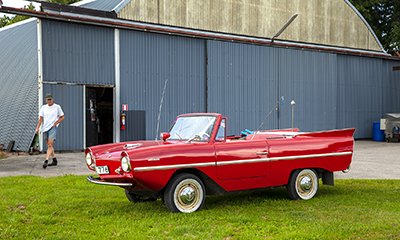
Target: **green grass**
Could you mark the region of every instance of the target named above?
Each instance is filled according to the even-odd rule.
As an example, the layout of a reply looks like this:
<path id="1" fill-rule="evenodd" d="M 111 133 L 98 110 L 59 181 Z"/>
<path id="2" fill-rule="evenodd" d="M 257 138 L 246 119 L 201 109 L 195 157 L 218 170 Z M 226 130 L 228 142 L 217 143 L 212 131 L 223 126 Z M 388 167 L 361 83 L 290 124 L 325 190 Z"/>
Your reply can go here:
<path id="1" fill-rule="evenodd" d="M 189 214 L 171 214 L 160 200 L 133 204 L 126 199 L 123 189 L 116 187 L 95 185 L 88 182 L 85 176 L 69 176 L 47 178 L 26 176 L 0 178 L 0 239 L 212 239 L 400 239 L 400 180 L 336 180 L 334 187 L 321 186 L 316 198 L 306 201 L 293 201 L 288 199 L 285 188 L 253 193 L 246 193 L 222 196 L 207 196 L 206 201 L 201 211 Z"/>

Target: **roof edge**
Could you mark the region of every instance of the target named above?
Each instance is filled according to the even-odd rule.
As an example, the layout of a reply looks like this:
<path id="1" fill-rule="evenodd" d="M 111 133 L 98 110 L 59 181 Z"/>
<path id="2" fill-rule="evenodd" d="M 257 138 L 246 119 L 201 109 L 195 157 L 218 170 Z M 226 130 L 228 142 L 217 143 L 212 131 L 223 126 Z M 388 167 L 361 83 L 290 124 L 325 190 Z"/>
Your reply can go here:
<path id="1" fill-rule="evenodd" d="M 76 2 L 72 4 L 69 5 L 71 6 L 79 6 L 90 3 L 95 1 L 97 0 L 81 0 L 83 1 Z"/>
<path id="2" fill-rule="evenodd" d="M 4 27 L 0 28 L 0 32 L 5 31 L 9 29 L 11 29 L 17 27 L 26 23 L 35 21 L 38 19 L 34 18 L 29 18 L 24 20 L 23 20 L 19 22 L 8 25 Z"/>
<path id="3" fill-rule="evenodd" d="M 111 10 L 114 11 L 116 13 L 118 13 L 127 5 L 132 1 L 130 0 L 123 0 L 113 9 Z"/>
<path id="4" fill-rule="evenodd" d="M 360 18 L 364 23 L 370 31 L 374 37 L 382 51 L 385 53 L 387 53 L 385 49 L 383 47 L 375 33 L 371 27 L 365 19 L 361 14 L 349 1 L 350 0 L 344 0 L 352 9 Z"/>
<path id="5" fill-rule="evenodd" d="M 75 5 L 67 5 L 49 2 L 41 0 L 32 0 L 39 3 L 41 3 L 41 9 L 46 12 L 59 13 L 72 13 L 85 15 L 92 16 L 102 17 L 113 18 L 117 18 L 117 14 L 115 12 L 111 11 L 96 10 L 96 9 L 87 8 Z"/>

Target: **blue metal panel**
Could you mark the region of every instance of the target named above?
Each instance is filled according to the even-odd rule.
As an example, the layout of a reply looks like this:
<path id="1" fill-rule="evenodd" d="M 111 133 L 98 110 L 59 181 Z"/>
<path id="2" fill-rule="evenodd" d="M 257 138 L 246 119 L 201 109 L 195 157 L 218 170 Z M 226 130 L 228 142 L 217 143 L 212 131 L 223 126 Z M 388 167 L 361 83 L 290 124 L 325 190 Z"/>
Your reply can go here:
<path id="1" fill-rule="evenodd" d="M 33 139 L 35 135 L 35 131 L 38 120 L 38 82 L 37 77 L 38 73 L 37 54 L 37 36 L 36 19 L 31 19 L 5 27 L 0 29 L 0 40 L 1 46 L 0 63 L 0 81 L 1 85 L 0 90 L 0 142 L 7 146 L 11 139 L 15 141 L 13 150 L 17 149 L 18 146 L 21 151 L 28 151 Z"/>
<path id="2" fill-rule="evenodd" d="M 121 104 L 128 104 L 129 110 L 146 111 L 146 139 L 155 139 L 156 135 L 157 122 L 161 100 L 165 82 L 168 80 L 164 97 L 160 125 L 160 131 L 168 131 L 177 114 L 192 112 L 206 112 L 206 59 L 205 40 L 193 39 L 181 37 L 122 30 L 120 31 L 121 51 Z M 131 139 L 125 138 L 122 141 Z"/>
<path id="3" fill-rule="evenodd" d="M 355 138 L 372 138 L 373 134 L 373 122 L 379 121 L 382 116 L 382 85 L 383 81 L 382 76 L 382 60 L 378 59 L 361 57 L 338 55 L 338 95 L 340 96 L 338 99 L 338 127 L 342 128 L 347 127 L 357 127 Z"/>
<path id="4" fill-rule="evenodd" d="M 293 125 L 303 131 L 316 131 L 336 128 L 337 80 L 337 59 L 335 54 L 289 49 L 279 49 L 279 87 L 280 95 L 285 96 L 285 106 L 282 108 L 279 126 L 281 128 L 291 128 L 293 119 Z M 293 108 L 290 104 L 292 100 L 296 101 Z M 292 107 L 294 111 L 294 116 L 292 120 Z"/>
<path id="5" fill-rule="evenodd" d="M 208 41 L 208 100 L 209 112 L 218 112 L 228 117 L 228 135 L 238 135 L 244 129 L 256 130 L 260 125 L 271 110 L 273 111 L 261 129 L 261 130 L 278 128 L 278 112 L 274 107 L 280 96 L 278 94 L 278 74 L 277 70 L 278 58 L 278 49 L 269 47 L 218 41 Z"/>
<path id="6" fill-rule="evenodd" d="M 78 24 L 44 20 L 43 21 L 43 82 L 58 82 L 71 83 L 88 84 L 107 85 L 111 86 L 115 85 L 114 44 L 114 29 Z"/>
<path id="7" fill-rule="evenodd" d="M 382 98 L 382 113 L 381 117 L 386 119 L 386 113 L 400 113 L 400 71 L 393 71 L 393 67 L 400 66 L 400 61 L 383 60 L 383 65 L 382 69 L 383 75 L 382 81 L 383 85 Z"/>
<path id="8" fill-rule="evenodd" d="M 43 92 L 45 96 L 48 92 L 52 94 L 54 98 L 54 102 L 60 105 L 64 113 L 65 119 L 59 126 L 57 132 L 57 138 L 54 147 L 56 151 L 63 150 L 82 150 L 84 145 L 83 141 L 84 139 L 84 130 L 83 123 L 84 125 L 83 111 L 84 113 L 83 106 L 84 108 L 83 99 L 83 86 L 71 85 L 49 84 L 43 84 Z M 46 146 L 43 150 L 47 150 Z"/>

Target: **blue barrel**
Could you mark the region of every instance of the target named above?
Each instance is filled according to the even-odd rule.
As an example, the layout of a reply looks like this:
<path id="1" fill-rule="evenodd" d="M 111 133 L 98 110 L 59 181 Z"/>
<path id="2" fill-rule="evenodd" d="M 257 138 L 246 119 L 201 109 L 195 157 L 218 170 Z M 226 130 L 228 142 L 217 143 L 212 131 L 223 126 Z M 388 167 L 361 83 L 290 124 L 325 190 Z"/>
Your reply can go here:
<path id="1" fill-rule="evenodd" d="M 373 125 L 373 141 L 385 141 L 385 135 L 383 130 L 380 130 L 380 122 L 374 122 Z"/>

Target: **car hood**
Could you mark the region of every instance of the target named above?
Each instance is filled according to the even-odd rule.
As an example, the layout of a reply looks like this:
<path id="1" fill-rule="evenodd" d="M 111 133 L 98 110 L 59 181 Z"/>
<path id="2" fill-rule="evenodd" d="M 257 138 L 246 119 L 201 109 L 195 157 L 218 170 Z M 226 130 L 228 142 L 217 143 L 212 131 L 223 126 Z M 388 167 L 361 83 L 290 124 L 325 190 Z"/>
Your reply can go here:
<path id="1" fill-rule="evenodd" d="M 156 141 L 138 141 L 130 142 L 116 143 L 103 145 L 93 146 L 88 148 L 91 150 L 93 155 L 97 158 L 119 158 L 121 153 L 121 152 L 126 151 L 136 150 L 157 146 L 167 144 L 172 144 L 170 143 L 166 143 L 162 141 L 158 141 L 154 140 Z"/>

